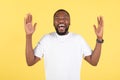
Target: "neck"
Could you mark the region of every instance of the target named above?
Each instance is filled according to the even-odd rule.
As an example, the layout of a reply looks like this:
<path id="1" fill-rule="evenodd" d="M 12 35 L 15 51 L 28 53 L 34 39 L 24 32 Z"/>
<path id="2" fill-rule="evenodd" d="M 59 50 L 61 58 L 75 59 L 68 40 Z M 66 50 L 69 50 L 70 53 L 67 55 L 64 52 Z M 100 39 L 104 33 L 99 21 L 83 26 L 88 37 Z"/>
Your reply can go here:
<path id="1" fill-rule="evenodd" d="M 68 34 L 69 32 L 64 33 L 66 34 L 62 34 L 56 33 L 60 36 L 64 36 Z"/>

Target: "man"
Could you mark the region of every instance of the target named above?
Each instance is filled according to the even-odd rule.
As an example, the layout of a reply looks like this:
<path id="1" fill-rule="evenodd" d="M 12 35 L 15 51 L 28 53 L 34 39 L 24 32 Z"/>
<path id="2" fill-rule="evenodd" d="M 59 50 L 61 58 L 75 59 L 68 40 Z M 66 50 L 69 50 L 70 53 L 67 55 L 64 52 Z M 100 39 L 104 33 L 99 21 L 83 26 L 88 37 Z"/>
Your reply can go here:
<path id="1" fill-rule="evenodd" d="M 32 15 L 30 14 L 29 13 L 25 19 L 25 23 L 26 39 L 26 58 L 28 66 L 31 66 L 40 60 L 41 60 L 42 57 L 44 57 L 45 66 L 45 70 L 46 80 L 80 80 L 80 71 L 82 60 L 83 55 L 84 57 L 84 59 L 89 63 L 94 66 L 96 66 L 98 62 L 100 57 L 101 49 L 103 41 L 103 19 L 101 16 L 97 18 L 98 23 L 98 27 L 97 28 L 95 24 L 94 27 L 94 29 L 97 37 L 96 41 L 96 45 L 93 51 L 90 48 L 85 41 L 80 35 L 72 33 L 68 31 L 70 24 L 70 16 L 68 12 L 65 10 L 61 9 L 57 11 L 56 11 L 54 15 L 54 25 L 56 32 L 53 32 L 46 35 L 40 40 L 37 46 L 33 50 L 32 43 L 32 34 L 33 34 L 35 30 L 36 24 L 32 25 Z"/>

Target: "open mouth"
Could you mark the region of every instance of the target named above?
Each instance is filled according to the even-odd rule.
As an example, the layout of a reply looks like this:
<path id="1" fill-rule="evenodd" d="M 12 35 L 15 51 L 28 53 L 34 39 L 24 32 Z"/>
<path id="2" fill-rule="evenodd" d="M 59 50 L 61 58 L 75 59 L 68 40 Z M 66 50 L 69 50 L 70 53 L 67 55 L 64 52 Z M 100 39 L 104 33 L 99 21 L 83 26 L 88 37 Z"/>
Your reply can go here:
<path id="1" fill-rule="evenodd" d="M 59 24 L 58 27 L 58 29 L 63 30 L 65 29 L 65 24 Z"/>
<path id="2" fill-rule="evenodd" d="M 61 23 L 57 25 L 56 28 L 57 33 L 61 35 L 65 35 L 68 30 L 68 27 L 63 23 Z"/>
<path id="3" fill-rule="evenodd" d="M 64 31 L 65 29 L 65 24 L 59 24 L 58 27 L 59 31 Z"/>
<path id="4" fill-rule="evenodd" d="M 66 24 L 60 24 L 57 26 L 62 27 L 66 26 L 64 25 Z"/>

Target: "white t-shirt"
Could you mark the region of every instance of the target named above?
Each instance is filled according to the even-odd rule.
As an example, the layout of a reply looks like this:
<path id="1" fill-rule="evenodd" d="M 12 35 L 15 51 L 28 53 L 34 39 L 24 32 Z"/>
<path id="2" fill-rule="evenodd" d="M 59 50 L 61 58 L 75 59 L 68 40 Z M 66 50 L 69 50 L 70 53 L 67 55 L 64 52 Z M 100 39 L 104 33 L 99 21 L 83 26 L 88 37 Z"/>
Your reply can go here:
<path id="1" fill-rule="evenodd" d="M 36 56 L 40 58 L 44 57 L 45 70 L 46 80 L 80 80 L 80 72 L 82 60 L 83 55 L 84 57 L 90 55 L 91 55 L 92 51 L 90 47 L 87 44 L 83 38 L 79 35 L 72 33 L 69 32 L 67 35 L 61 36 L 59 35 L 55 32 L 48 34 L 43 37 L 39 42 L 38 44 L 34 50 L 34 52 L 35 56 Z"/>

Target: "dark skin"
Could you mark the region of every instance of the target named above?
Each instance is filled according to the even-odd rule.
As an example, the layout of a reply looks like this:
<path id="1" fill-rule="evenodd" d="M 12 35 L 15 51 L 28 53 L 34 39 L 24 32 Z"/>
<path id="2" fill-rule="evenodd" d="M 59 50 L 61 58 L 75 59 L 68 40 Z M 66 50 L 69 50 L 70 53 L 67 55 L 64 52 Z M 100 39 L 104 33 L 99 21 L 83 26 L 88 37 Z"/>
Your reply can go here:
<path id="1" fill-rule="evenodd" d="M 98 64 L 101 52 L 102 44 L 101 43 L 97 43 L 96 41 L 96 45 L 92 53 L 92 55 L 88 56 L 85 57 L 85 60 L 92 65 L 95 66 Z M 103 30 L 104 22 L 103 24 L 103 19 L 100 15 L 100 17 L 97 17 L 98 25 L 98 27 L 95 26 L 97 25 L 93 25 L 96 36 L 98 40 L 102 41 L 103 37 Z"/>
<path id="2" fill-rule="evenodd" d="M 35 31 L 36 25 L 37 24 L 36 22 L 33 26 L 32 21 L 32 16 L 31 14 L 27 14 L 27 17 L 24 19 L 24 23 L 26 35 L 26 59 L 28 66 L 31 66 L 40 60 L 41 59 L 35 56 L 34 57 L 34 53 L 32 45 L 32 35 Z M 61 11 L 57 13 L 54 18 L 54 24 L 55 30 L 56 28 L 61 35 L 62 32 L 64 36 L 65 35 L 69 32 L 65 30 L 67 29 L 65 28 L 69 28 L 70 22 L 70 18 L 66 12 L 62 11 Z M 92 53 L 92 55 L 88 56 L 87 55 L 84 59 L 89 63 L 94 66 L 96 66 L 98 64 L 101 52 L 102 45 L 101 43 L 97 43 L 96 41 L 96 45 Z M 98 23 L 98 27 L 97 28 L 95 24 L 94 27 L 93 25 L 94 29 L 97 39 L 101 41 L 103 38 L 103 26 L 104 26 L 103 22 L 103 18 L 101 16 L 97 18 Z"/>
<path id="3" fill-rule="evenodd" d="M 56 15 L 54 17 L 54 25 L 55 29 L 59 32 L 56 32 L 59 34 L 62 33 L 60 34 L 65 33 L 62 35 L 66 35 L 68 32 L 67 28 L 68 30 L 70 23 L 70 18 L 66 12 L 62 11 L 58 13 L 56 13 Z M 63 26 L 60 26 L 61 25 Z"/>

